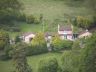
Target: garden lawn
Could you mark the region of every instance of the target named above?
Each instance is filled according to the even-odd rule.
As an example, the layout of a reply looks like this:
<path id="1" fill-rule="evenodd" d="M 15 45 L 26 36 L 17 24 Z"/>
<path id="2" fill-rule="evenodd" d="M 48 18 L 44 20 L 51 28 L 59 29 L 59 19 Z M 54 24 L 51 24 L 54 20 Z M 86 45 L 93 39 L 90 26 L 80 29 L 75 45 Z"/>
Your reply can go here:
<path id="1" fill-rule="evenodd" d="M 45 54 L 44 54 L 33 56 L 28 57 L 28 63 L 31 67 L 33 71 L 33 72 L 37 72 L 38 64 L 39 64 L 39 60 L 44 58 L 51 57 L 56 57 L 60 63 L 61 55 L 61 53 L 47 53 Z M 12 72 L 14 70 L 14 66 L 12 62 L 12 60 L 8 60 L 10 61 L 0 61 L 0 72 Z"/>

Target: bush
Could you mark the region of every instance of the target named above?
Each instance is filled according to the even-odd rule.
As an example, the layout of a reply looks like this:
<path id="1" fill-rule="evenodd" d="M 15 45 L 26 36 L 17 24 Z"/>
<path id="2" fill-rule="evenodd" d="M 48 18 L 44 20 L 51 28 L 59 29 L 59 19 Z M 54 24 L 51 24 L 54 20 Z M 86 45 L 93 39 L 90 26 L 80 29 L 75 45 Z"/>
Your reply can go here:
<path id="1" fill-rule="evenodd" d="M 26 22 L 26 15 L 23 13 L 24 14 L 20 14 L 17 16 L 17 20 L 20 21 Z"/>
<path id="2" fill-rule="evenodd" d="M 72 48 L 73 52 L 75 50 L 76 51 L 81 49 L 80 44 L 80 40 L 75 40 L 77 41 L 73 42 Z"/>
<path id="3" fill-rule="evenodd" d="M 74 53 L 71 51 L 65 51 L 62 57 L 62 61 L 61 59 L 62 63 L 62 68 L 63 72 L 79 72 L 79 59 L 80 61 L 79 57 L 80 59 L 80 54 L 78 53 L 79 54 Z"/>
<path id="4" fill-rule="evenodd" d="M 26 17 L 26 22 L 29 24 L 36 24 L 40 23 L 39 19 L 35 17 L 32 15 Z"/>
<path id="5" fill-rule="evenodd" d="M 52 40 L 52 45 L 53 51 L 58 51 L 66 49 L 71 49 L 72 47 L 73 42 L 68 40 L 61 40 L 59 36 L 55 36 Z"/>
<path id="6" fill-rule="evenodd" d="M 16 27 L 12 27 L 10 31 L 13 32 L 20 32 L 21 31 L 20 28 Z"/>
<path id="7" fill-rule="evenodd" d="M 38 67 L 38 72 L 58 72 L 58 66 L 59 68 L 58 63 L 56 59 L 57 58 L 45 58 L 47 59 L 40 60 Z"/>
<path id="8" fill-rule="evenodd" d="M 30 55 L 34 55 L 48 52 L 47 46 L 46 43 L 44 36 L 44 34 L 42 33 L 37 33 L 35 37 L 32 39 L 31 46 L 30 45 L 28 52 L 29 50 L 28 54 Z"/>
<path id="9" fill-rule="evenodd" d="M 63 40 L 62 46 L 63 44 L 63 49 L 70 50 L 68 49 L 72 49 L 73 42 L 68 40 Z"/>
<path id="10" fill-rule="evenodd" d="M 47 53 L 48 51 L 47 47 L 44 45 L 43 47 L 37 46 L 29 46 L 26 51 L 28 56 L 41 54 L 43 53 Z"/>

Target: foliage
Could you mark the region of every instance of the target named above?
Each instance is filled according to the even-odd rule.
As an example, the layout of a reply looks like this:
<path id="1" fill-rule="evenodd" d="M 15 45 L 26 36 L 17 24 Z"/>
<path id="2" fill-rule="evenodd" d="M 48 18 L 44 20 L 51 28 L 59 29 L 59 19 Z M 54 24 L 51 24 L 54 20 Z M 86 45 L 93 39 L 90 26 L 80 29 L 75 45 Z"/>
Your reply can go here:
<path id="1" fill-rule="evenodd" d="M 52 46 L 54 51 L 57 51 L 65 49 L 71 49 L 72 43 L 72 41 L 65 40 L 61 40 L 59 36 L 55 36 L 54 38 L 53 36 L 52 42 Z"/>
<path id="2" fill-rule="evenodd" d="M 14 47 L 13 51 L 12 52 L 12 56 L 15 67 L 15 72 L 32 72 L 32 71 L 28 64 L 27 63 L 26 54 L 25 50 L 26 48 L 26 44 L 24 43 L 17 43 Z"/>
<path id="3" fill-rule="evenodd" d="M 28 56 L 37 55 L 45 53 L 49 52 L 48 51 L 47 46 L 45 49 L 45 47 L 33 46 L 28 46 L 28 48 L 26 48 L 27 57 Z"/>
<path id="4" fill-rule="evenodd" d="M 62 59 L 62 68 L 63 72 L 79 72 L 79 65 L 80 63 L 79 64 L 80 60 L 79 62 L 80 58 L 79 60 L 80 55 L 78 53 L 74 53 L 71 51 L 65 51 L 63 55 L 61 61 Z"/>
<path id="5" fill-rule="evenodd" d="M 91 28 L 89 27 L 92 25 L 92 21 L 89 19 L 85 17 L 81 16 L 77 16 L 73 22 L 73 25 L 75 25 L 79 27 L 81 27 L 85 29 Z"/>
<path id="6" fill-rule="evenodd" d="M 26 22 L 26 15 L 27 14 L 21 13 L 17 15 L 17 21 Z"/>
<path id="7" fill-rule="evenodd" d="M 8 22 L 13 21 L 11 20 L 15 19 L 16 15 L 17 15 L 21 12 L 18 11 L 21 9 L 21 3 L 17 0 L 0 0 L 0 24 L 6 24 Z"/>
<path id="8" fill-rule="evenodd" d="M 32 46 L 40 46 L 41 44 L 41 46 L 46 43 L 44 36 L 44 34 L 42 33 L 37 33 L 35 37 L 33 38 L 32 42 Z"/>
<path id="9" fill-rule="evenodd" d="M 57 72 L 58 70 L 58 63 L 56 59 L 57 58 L 45 58 L 47 59 L 40 60 L 38 68 L 38 72 Z"/>
<path id="10" fill-rule="evenodd" d="M 80 40 L 76 40 L 73 42 L 72 49 L 73 50 L 80 50 L 81 46 L 80 48 Z"/>
<path id="11" fill-rule="evenodd" d="M 33 39 L 31 43 L 31 45 L 29 49 L 29 54 L 33 55 L 36 54 L 44 53 L 48 52 L 47 46 L 46 43 L 44 36 L 44 34 L 42 33 L 37 33 L 35 37 Z"/>
<path id="12" fill-rule="evenodd" d="M 88 39 L 87 38 L 87 42 L 84 49 L 82 49 L 82 51 L 81 58 L 82 56 L 81 61 L 81 70 L 80 68 L 81 72 L 95 72 L 96 70 L 96 43 L 95 45 L 96 41 L 96 33 L 94 34 L 93 35 L 93 36 Z"/>
<path id="13" fill-rule="evenodd" d="M 38 20 L 35 16 L 31 15 L 26 17 L 26 22 L 29 24 L 38 24 L 39 22 L 39 18 Z"/>
<path id="14" fill-rule="evenodd" d="M 18 35 L 15 37 L 15 43 L 21 42 L 21 40 Z"/>
<path id="15" fill-rule="evenodd" d="M 60 37 L 56 35 L 56 36 L 52 38 L 52 47 L 54 51 L 57 51 L 63 49 L 62 42 L 63 42 L 60 38 Z"/>
<path id="16" fill-rule="evenodd" d="M 8 43 L 9 45 L 9 37 L 8 33 L 4 32 L 6 31 L 1 30 L 0 33 L 0 50 L 4 49 L 2 50 L 4 50 L 5 47 Z"/>

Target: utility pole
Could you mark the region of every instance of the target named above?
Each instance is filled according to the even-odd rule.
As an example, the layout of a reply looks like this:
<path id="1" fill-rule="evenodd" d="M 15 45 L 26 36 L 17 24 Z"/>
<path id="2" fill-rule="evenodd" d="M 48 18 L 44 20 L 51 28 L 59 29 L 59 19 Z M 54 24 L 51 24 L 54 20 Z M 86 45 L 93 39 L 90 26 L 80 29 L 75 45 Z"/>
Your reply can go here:
<path id="1" fill-rule="evenodd" d="M 44 25 L 44 19 L 42 22 L 43 28 L 43 33 L 45 28 Z"/>

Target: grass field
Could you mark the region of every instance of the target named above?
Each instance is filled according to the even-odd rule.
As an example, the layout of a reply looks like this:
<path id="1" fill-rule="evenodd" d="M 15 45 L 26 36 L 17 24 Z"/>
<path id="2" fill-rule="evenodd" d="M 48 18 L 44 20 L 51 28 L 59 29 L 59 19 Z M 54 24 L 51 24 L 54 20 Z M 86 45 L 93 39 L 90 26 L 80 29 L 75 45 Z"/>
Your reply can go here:
<path id="1" fill-rule="evenodd" d="M 56 32 L 57 32 L 57 27 L 58 21 L 56 20 L 60 19 L 58 20 L 62 20 L 64 19 L 64 15 L 68 15 L 72 17 L 73 16 L 77 16 L 81 15 L 91 17 L 89 16 L 93 15 L 93 11 L 88 8 L 84 7 L 83 5 L 78 3 L 78 4 L 82 6 L 78 6 L 77 8 L 77 4 L 75 5 L 74 3 L 74 6 L 67 5 L 64 0 L 20 0 L 23 4 L 24 10 L 23 10 L 27 15 L 31 15 L 32 14 L 38 17 L 39 16 L 41 15 L 39 14 L 43 14 L 43 15 L 45 22 L 44 21 L 45 28 L 44 28 L 46 33 L 47 31 Z M 36 32 L 43 31 L 43 29 L 42 24 L 36 24 L 38 25 L 34 24 L 21 23 L 17 23 L 21 29 L 21 32 Z M 64 25 L 64 22 L 63 23 Z"/>
<path id="2" fill-rule="evenodd" d="M 25 13 L 30 15 L 31 14 L 35 14 L 33 15 L 40 16 L 38 15 L 43 14 L 45 19 L 53 20 L 58 18 L 62 18 L 61 17 L 65 15 L 63 14 L 67 14 L 72 16 L 73 14 L 73 16 L 76 15 L 84 15 L 84 16 L 88 15 L 92 15 L 93 14 L 92 10 L 89 9 L 83 6 L 82 7 L 82 3 L 80 7 L 77 7 L 77 5 L 75 6 L 76 5 L 72 6 L 66 5 L 64 0 L 21 0 L 21 2 L 23 2 L 25 8 L 24 11 Z"/>
<path id="3" fill-rule="evenodd" d="M 41 59 L 49 57 L 55 57 L 59 60 L 57 61 L 60 61 L 62 55 L 60 54 L 62 53 L 46 53 L 48 54 L 44 54 L 35 56 L 28 57 L 28 62 L 31 67 L 33 70 L 33 72 L 37 72 L 37 69 L 40 58 Z M 10 61 L 0 61 L 0 72 L 12 72 L 14 70 L 14 66 L 12 62 L 12 60 L 8 60 Z"/>

